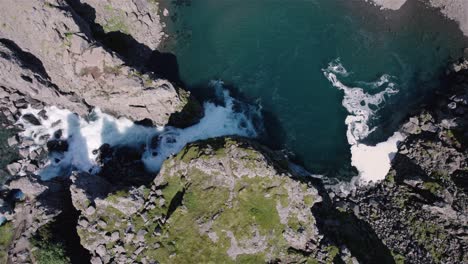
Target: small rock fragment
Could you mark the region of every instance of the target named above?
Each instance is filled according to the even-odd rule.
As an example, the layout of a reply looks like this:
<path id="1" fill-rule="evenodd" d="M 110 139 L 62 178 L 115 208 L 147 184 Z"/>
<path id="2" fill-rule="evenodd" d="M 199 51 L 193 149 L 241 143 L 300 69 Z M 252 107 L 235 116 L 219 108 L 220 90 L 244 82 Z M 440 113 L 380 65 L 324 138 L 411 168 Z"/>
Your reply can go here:
<path id="1" fill-rule="evenodd" d="M 29 113 L 24 115 L 23 114 L 22 119 L 23 119 L 29 123 L 33 125 L 37 126 L 41 125 L 41 122 L 33 115 Z"/>
<path id="2" fill-rule="evenodd" d="M 10 164 L 6 167 L 9 174 L 14 176 L 15 175 L 19 172 L 20 172 L 21 168 L 21 164 L 20 164 L 16 162 Z"/>

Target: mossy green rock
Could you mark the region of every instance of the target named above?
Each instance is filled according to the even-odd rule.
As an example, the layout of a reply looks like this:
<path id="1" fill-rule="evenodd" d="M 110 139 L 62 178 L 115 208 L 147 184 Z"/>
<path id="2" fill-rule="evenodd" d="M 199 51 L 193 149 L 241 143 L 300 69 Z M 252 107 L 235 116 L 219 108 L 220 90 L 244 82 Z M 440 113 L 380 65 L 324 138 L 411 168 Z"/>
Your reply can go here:
<path id="1" fill-rule="evenodd" d="M 13 235 L 14 230 L 13 226 L 11 222 L 8 222 L 0 226 L 0 263 L 6 263 L 7 261 L 7 253 L 14 234 Z"/>
<path id="2" fill-rule="evenodd" d="M 320 198 L 315 190 L 300 182 L 293 180 L 287 172 L 280 173 L 269 156 L 259 152 L 253 144 L 228 138 L 221 138 L 190 145 L 174 158 L 167 161 L 156 182 L 156 188 L 162 190 L 162 197 L 166 202 L 159 209 L 161 214 L 166 215 L 166 220 L 162 227 L 161 237 L 154 239 L 161 244 L 160 248 L 153 251 L 154 257 L 162 262 L 186 262 L 192 261 L 221 263 L 222 262 L 251 262 L 279 260 L 297 261 L 301 256 L 288 254 L 289 247 L 301 251 L 310 252 L 315 249 L 314 245 L 318 232 L 315 228 L 314 221 L 310 208 Z"/>
<path id="3" fill-rule="evenodd" d="M 124 261 L 130 256 L 138 261 L 157 261 L 161 263 L 261 263 L 273 261 L 306 263 L 312 261 L 318 250 L 320 238 L 311 209 L 314 203 L 322 201 L 315 188 L 295 179 L 284 167 L 285 162 L 278 162 L 272 153 L 256 144 L 244 139 L 232 138 L 219 138 L 191 144 L 174 157 L 166 161 L 161 171 L 145 195 L 144 205 L 132 214 L 125 214 L 111 204 L 120 199 L 128 199 L 117 195 L 129 196 L 126 192 L 115 193 L 101 201 L 96 202 L 96 212 L 87 218 L 89 225 L 85 228 L 78 228 L 83 244 L 91 243 L 90 248 L 98 248 L 100 243 L 105 244 L 108 253 L 114 261 Z M 96 235 L 89 232 L 95 229 L 104 236 L 96 242 Z M 106 238 L 110 234 L 118 232 L 119 241 Z M 100 220 L 105 220 L 106 226 L 98 225 Z M 110 219 L 114 215 L 118 216 Z"/>

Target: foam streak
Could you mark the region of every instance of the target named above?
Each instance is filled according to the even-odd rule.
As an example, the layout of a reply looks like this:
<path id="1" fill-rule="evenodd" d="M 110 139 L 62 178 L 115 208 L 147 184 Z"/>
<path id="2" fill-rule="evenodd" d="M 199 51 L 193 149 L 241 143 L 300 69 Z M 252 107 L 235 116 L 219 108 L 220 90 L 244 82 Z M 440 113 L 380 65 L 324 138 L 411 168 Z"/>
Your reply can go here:
<path id="1" fill-rule="evenodd" d="M 335 87 L 344 92 L 344 96 L 342 104 L 349 113 L 345 120 L 347 127 L 346 133 L 348 142 L 351 146 L 352 161 L 352 165 L 358 169 L 361 181 L 367 182 L 372 181 L 376 181 L 384 179 L 389 170 L 393 155 L 397 150 L 397 143 L 403 139 L 403 136 L 397 132 L 386 141 L 380 143 L 375 146 L 368 146 L 360 142 L 371 134 L 377 127 L 370 128 L 369 123 L 385 100 L 385 96 L 389 96 L 398 92 L 395 88 L 395 84 L 390 81 L 391 77 L 388 75 L 381 76 L 376 82 L 370 83 L 360 82 L 374 89 L 379 89 L 386 88 L 372 95 L 368 93 L 362 88 L 358 87 L 348 87 L 339 80 L 338 77 L 346 77 L 350 75 L 338 59 L 328 64 L 327 68 L 322 70 L 325 76 L 331 83 Z"/>

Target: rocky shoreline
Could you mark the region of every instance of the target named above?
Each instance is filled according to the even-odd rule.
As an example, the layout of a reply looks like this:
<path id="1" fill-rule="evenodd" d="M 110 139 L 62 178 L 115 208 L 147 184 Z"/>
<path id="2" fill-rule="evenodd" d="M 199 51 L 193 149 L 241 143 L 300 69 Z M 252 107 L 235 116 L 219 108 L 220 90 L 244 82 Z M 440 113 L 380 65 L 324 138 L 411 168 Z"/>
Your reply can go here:
<path id="1" fill-rule="evenodd" d="M 416 0 L 422 2 L 433 8 L 440 9 L 441 13 L 445 15 L 446 17 L 455 21 L 459 24 L 460 28 L 464 35 L 468 36 L 468 16 L 466 15 L 468 11 L 468 2 L 461 0 Z M 381 7 L 382 9 L 397 10 L 403 7 L 408 0 L 363 0 L 372 3 Z"/>
<path id="2" fill-rule="evenodd" d="M 467 105 L 468 93 L 466 60 L 452 65 L 452 70 L 447 76 L 447 83 L 431 104 L 427 105 L 420 114 L 412 117 L 402 127 L 401 132 L 408 135 L 407 139 L 401 143 L 392 164 L 392 168 L 384 181 L 371 186 L 362 186 L 350 195 L 345 197 L 335 196 L 335 204 L 344 210 L 352 211 L 356 216 L 370 224 L 378 236 L 394 253 L 404 256 L 405 263 L 466 263 L 468 249 L 466 228 L 467 222 L 467 179 L 468 160 L 467 143 L 468 135 L 466 114 L 468 110 Z"/>
<path id="3" fill-rule="evenodd" d="M 0 176 L 9 179 L 0 189 L 0 262 L 13 263 L 163 263 L 209 262 L 232 263 L 463 263 L 468 261 L 467 199 L 468 173 L 467 127 L 468 101 L 468 62 L 463 60 L 451 66 L 438 96 L 399 130 L 407 136 L 400 146 L 385 181 L 355 188 L 349 193 L 326 187 L 320 179 L 314 178 L 282 155 L 243 137 L 220 137 L 191 143 L 167 160 L 157 174 L 146 171 L 142 163 L 142 149 L 105 144 L 95 150 L 99 172 L 70 170 L 68 175 L 43 181 L 37 174 L 51 159 L 69 151 L 69 138 L 63 138 L 60 128 L 41 139 L 46 144 L 40 145 L 30 138 L 17 136 L 24 127 L 20 124 L 39 125 L 49 119 L 44 107 L 53 105 L 70 110 L 83 117 L 95 106 L 107 113 L 128 118 L 142 125 L 189 127 L 203 116 L 201 106 L 190 94 L 182 89 L 177 79 L 156 70 L 162 66 L 150 64 L 160 54 L 156 50 L 163 35 L 157 3 L 150 0 L 136 0 L 106 4 L 102 1 L 88 0 L 11 1 L 3 0 L 0 15 L 0 73 L 1 127 L 4 132 L 6 169 Z M 33 108 L 35 114 L 24 114 L 24 110 Z M 160 142 L 155 137 L 150 143 L 156 147 Z"/>

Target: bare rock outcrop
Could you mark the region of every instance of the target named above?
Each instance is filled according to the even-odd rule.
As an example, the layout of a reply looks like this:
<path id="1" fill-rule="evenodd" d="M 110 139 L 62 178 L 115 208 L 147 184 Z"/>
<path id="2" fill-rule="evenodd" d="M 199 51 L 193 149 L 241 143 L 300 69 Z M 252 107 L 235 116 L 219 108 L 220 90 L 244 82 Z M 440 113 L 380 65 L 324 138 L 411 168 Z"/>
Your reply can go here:
<path id="1" fill-rule="evenodd" d="M 58 179 L 53 181 L 45 182 L 41 181 L 37 176 L 31 174 L 24 176 L 14 178 L 0 194 L 0 198 L 5 199 L 5 204 L 0 207 L 0 215 L 4 216 L 9 222 L 0 226 L 3 241 L 0 245 L 5 254 L 0 254 L 0 261 L 3 263 L 30 263 L 38 256 L 33 252 L 36 250 L 35 237 L 37 233 L 42 228 L 55 221 L 61 215 L 66 214 L 70 217 L 70 209 L 75 210 L 71 207 L 64 209 L 68 193 L 66 180 Z M 7 191 L 6 198 L 3 194 Z"/>
<path id="2" fill-rule="evenodd" d="M 229 137 L 202 141 L 190 144 L 176 156 L 166 161 L 159 174 L 150 186 L 121 190 L 115 189 L 105 196 L 92 191 L 95 186 L 110 185 L 101 183 L 105 180 L 84 174 L 78 174 L 73 177 L 72 194 L 73 202 L 81 212 L 78 229 L 82 245 L 90 250 L 96 263 L 122 263 L 133 262 L 184 263 L 195 262 L 238 263 L 251 262 L 260 263 L 274 261 L 288 263 L 313 261 L 332 261 L 336 258 L 351 262 L 353 258 L 345 248 L 339 248 L 323 237 L 316 225 L 311 208 L 322 201 L 316 188 L 293 177 L 285 160 L 277 160 L 271 151 L 246 139 Z"/>
<path id="3" fill-rule="evenodd" d="M 459 24 L 460 28 L 464 35 L 468 36 L 468 2 L 465 0 L 418 0 L 432 7 L 439 9 L 442 14 L 446 16 L 446 17 L 455 21 Z M 401 8 L 408 0 L 363 0 L 367 2 L 372 2 L 377 5 L 384 9 L 397 10 Z"/>
<path id="4" fill-rule="evenodd" d="M 11 40 L 23 51 L 34 54 L 41 63 L 51 82 L 58 87 L 60 93 L 72 93 L 85 101 L 89 105 L 98 107 L 107 112 L 120 116 L 125 116 L 135 120 L 151 119 L 156 125 L 163 125 L 167 124 L 171 114 L 181 111 L 189 100 L 189 94 L 174 86 L 168 81 L 154 78 L 151 74 L 143 74 L 125 65 L 121 58 L 116 54 L 109 51 L 98 42 L 93 39 L 89 26 L 73 10 L 65 1 L 59 0 L 41 1 L 13 0 L 1 0 L 0 4 L 4 7 L 0 11 L 1 23 L 0 38 Z"/>
<path id="5" fill-rule="evenodd" d="M 88 107 L 75 95 L 71 93 L 64 93 L 58 89 L 58 87 L 49 81 L 49 77 L 42 66 L 42 63 L 33 55 L 22 50 L 14 42 L 4 39 L 0 39 L 0 97 L 5 107 L 10 102 L 17 105 L 24 99 L 24 107 L 28 104 L 38 106 L 42 106 L 40 102 L 66 108 L 79 114 L 84 114 L 88 111 Z M 16 114 L 16 109 L 8 108 Z"/>
<path id="6" fill-rule="evenodd" d="M 105 33 L 118 31 L 131 36 L 137 41 L 152 50 L 157 49 L 165 34 L 163 31 L 163 25 L 160 19 L 159 12 L 159 2 L 152 0 L 141 0 L 119 1 L 85 0 L 72 0 L 80 2 L 83 5 L 88 5 L 94 9 L 94 22 L 100 25 Z"/>

